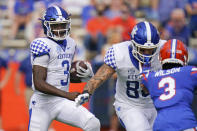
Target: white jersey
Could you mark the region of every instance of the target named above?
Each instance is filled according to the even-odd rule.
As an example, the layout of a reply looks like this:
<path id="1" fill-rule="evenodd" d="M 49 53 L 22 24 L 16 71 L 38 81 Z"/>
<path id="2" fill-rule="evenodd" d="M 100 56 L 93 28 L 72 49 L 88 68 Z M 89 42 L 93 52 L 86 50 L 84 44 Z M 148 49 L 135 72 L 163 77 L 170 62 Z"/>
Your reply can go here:
<path id="1" fill-rule="evenodd" d="M 69 89 L 69 85 L 70 81 L 69 76 L 70 75 L 69 72 L 74 55 L 76 47 L 76 44 L 72 38 L 68 37 L 67 37 L 62 44 L 58 44 L 58 43 L 48 38 L 40 38 L 36 39 L 32 42 L 30 46 L 31 54 L 31 62 L 33 66 L 34 64 L 34 62 L 33 62 L 35 58 L 40 56 L 47 55 L 49 56 L 49 59 L 47 67 L 47 75 L 46 82 L 55 87 L 64 91 L 68 91 Z M 43 94 L 35 89 L 34 84 L 32 84 L 34 90 L 37 92 Z M 44 65 L 39 65 L 44 67 L 46 66 Z"/>
<path id="2" fill-rule="evenodd" d="M 49 126 L 53 120 L 57 120 L 57 121 L 77 127 L 87 131 L 100 131 L 100 123 L 98 119 L 84 107 L 82 106 L 77 107 L 75 102 L 71 100 L 61 97 L 50 95 L 45 94 L 35 89 L 33 84 L 34 93 L 31 98 L 29 109 L 30 114 L 29 127 L 28 131 L 48 131 Z M 64 91 L 69 91 L 69 85 L 70 81 L 69 76 L 69 72 L 71 64 L 75 51 L 76 45 L 73 39 L 69 37 L 67 37 L 62 44 L 60 44 L 48 38 L 40 38 L 36 39 L 32 42 L 30 46 L 31 52 L 31 61 L 33 65 L 37 65 L 42 66 L 47 68 L 47 75 L 46 82 L 55 87 Z M 47 55 L 49 56 L 47 59 Z"/>
<path id="3" fill-rule="evenodd" d="M 141 64 L 135 59 L 132 53 L 132 48 L 131 44 L 133 44 L 129 41 L 128 41 L 113 45 L 108 51 L 105 57 L 104 62 L 115 70 L 117 74 L 116 91 L 115 98 L 116 102 L 130 105 L 134 105 L 140 107 L 154 107 L 150 95 L 143 93 L 142 89 L 140 87 L 141 80 L 140 79 L 141 68 Z M 151 70 L 156 70 L 161 68 L 161 64 L 159 63 L 158 56 L 153 57 L 153 64 L 151 64 Z"/>

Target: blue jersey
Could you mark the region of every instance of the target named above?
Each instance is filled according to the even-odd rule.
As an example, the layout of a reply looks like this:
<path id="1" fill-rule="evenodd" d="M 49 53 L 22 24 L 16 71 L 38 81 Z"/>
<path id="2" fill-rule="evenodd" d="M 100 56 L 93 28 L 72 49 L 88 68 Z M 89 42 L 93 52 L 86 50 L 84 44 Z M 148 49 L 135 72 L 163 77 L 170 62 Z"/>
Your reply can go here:
<path id="1" fill-rule="evenodd" d="M 3 68 L 7 68 L 8 66 L 8 62 L 4 59 L 0 57 L 0 68 L 3 67 Z"/>
<path id="2" fill-rule="evenodd" d="M 20 72 L 24 73 L 25 77 L 25 83 L 27 87 L 31 87 L 32 85 L 32 68 L 30 56 L 29 56 L 26 58 L 22 61 L 21 61 L 19 69 Z"/>
<path id="3" fill-rule="evenodd" d="M 151 72 L 147 74 L 142 78 L 142 82 L 149 91 L 150 94 L 156 108 L 158 112 L 158 114 L 153 127 L 154 131 L 180 131 L 186 129 L 197 127 L 197 122 L 191 108 L 191 104 L 193 99 L 193 94 L 194 90 L 197 85 L 197 67 L 190 66 L 186 66 L 184 67 L 174 68 L 166 70 L 162 70 L 155 72 Z"/>

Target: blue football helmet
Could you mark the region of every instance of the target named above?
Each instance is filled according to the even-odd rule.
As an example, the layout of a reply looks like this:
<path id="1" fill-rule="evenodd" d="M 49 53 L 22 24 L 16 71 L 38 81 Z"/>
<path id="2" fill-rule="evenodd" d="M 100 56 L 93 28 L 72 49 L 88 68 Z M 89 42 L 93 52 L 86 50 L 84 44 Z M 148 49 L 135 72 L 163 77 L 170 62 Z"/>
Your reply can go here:
<path id="1" fill-rule="evenodd" d="M 66 39 L 66 38 L 69 34 L 69 33 L 71 26 L 71 21 L 70 14 L 69 14 L 62 8 L 58 6 L 52 6 L 48 8 L 47 8 L 41 20 L 44 30 L 44 34 L 53 39 L 57 41 Z"/>
<path id="2" fill-rule="evenodd" d="M 131 33 L 131 37 L 132 47 L 133 48 L 132 53 L 135 58 L 142 63 L 150 63 L 152 59 L 152 58 L 156 53 L 157 47 L 159 46 L 160 36 L 158 30 L 149 22 L 145 21 L 137 24 L 136 25 L 133 29 Z M 144 53 L 145 50 L 150 50 L 148 51 L 152 53 L 146 54 Z"/>

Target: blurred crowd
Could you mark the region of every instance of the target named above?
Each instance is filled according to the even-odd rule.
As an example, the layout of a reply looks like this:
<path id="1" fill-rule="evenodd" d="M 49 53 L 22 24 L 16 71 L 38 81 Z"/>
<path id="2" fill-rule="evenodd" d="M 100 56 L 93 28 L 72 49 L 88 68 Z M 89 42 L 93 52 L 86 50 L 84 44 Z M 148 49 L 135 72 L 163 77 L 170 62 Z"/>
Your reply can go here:
<path id="1" fill-rule="evenodd" d="M 22 67 L 20 67 L 16 78 L 18 79 L 20 73 L 25 73 L 27 77 L 26 84 L 27 86 L 31 86 L 31 67 L 29 59 L 29 45 L 32 40 L 38 37 L 44 37 L 41 22 L 37 19 L 41 18 L 46 8 L 52 5 L 59 5 L 71 13 L 71 36 L 76 40 L 78 47 L 75 59 L 81 59 L 90 61 L 95 72 L 103 63 L 103 59 L 107 48 L 115 44 L 123 41 L 130 40 L 130 32 L 136 23 L 145 20 L 152 22 L 158 29 L 162 39 L 168 40 L 174 38 L 181 40 L 186 44 L 189 50 L 190 60 L 189 64 L 197 65 L 197 53 L 196 49 L 197 45 L 197 0 L 79 0 L 4 0 L 0 0 L 0 48 L 1 50 L 0 57 L 8 62 L 11 61 L 16 61 L 20 63 Z M 90 110 L 100 119 L 103 128 L 109 128 L 114 131 L 118 131 L 118 121 L 113 110 L 113 97 L 115 90 L 115 84 L 116 76 L 115 76 L 103 84 L 92 97 L 90 103 Z M 31 92 L 30 88 L 27 88 L 27 103 L 28 103 Z M 16 93 L 20 91 L 16 88 Z"/>

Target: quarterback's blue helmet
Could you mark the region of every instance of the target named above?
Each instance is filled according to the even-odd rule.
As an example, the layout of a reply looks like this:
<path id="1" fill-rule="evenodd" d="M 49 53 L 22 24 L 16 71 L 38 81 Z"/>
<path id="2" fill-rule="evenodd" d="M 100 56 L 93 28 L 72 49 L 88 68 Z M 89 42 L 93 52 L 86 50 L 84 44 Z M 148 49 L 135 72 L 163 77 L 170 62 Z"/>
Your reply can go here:
<path id="1" fill-rule="evenodd" d="M 137 24 L 136 25 L 133 29 L 131 33 L 131 40 L 133 48 L 132 52 L 134 57 L 139 61 L 143 63 L 151 62 L 152 58 L 156 53 L 157 47 L 159 46 L 160 36 L 158 30 L 149 22 L 145 21 Z M 150 50 L 151 53 L 149 54 L 145 54 L 144 55 L 143 50 Z"/>
<path id="2" fill-rule="evenodd" d="M 62 8 L 58 6 L 52 6 L 48 8 L 47 8 L 41 20 L 44 29 L 44 33 L 49 37 L 57 41 L 60 40 L 65 40 L 68 35 L 70 30 L 71 22 L 70 14 L 69 14 Z"/>

